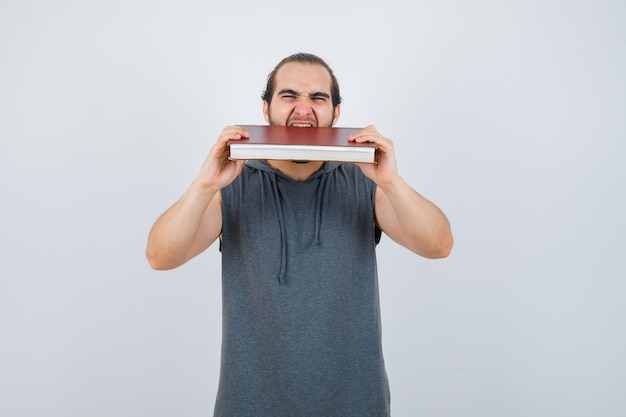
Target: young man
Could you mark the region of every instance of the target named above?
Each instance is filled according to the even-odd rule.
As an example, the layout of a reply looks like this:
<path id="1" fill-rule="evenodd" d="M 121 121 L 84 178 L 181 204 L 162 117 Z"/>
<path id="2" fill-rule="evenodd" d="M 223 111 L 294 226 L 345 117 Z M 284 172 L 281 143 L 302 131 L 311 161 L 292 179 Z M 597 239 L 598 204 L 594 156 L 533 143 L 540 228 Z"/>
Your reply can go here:
<path id="1" fill-rule="evenodd" d="M 220 383 L 214 416 L 328 417 L 365 416 L 388 416 L 390 397 L 382 351 L 375 249 L 382 232 L 401 245 L 428 259 L 447 257 L 453 244 L 448 220 L 437 207 L 411 188 L 397 172 L 393 143 L 370 125 L 352 136 L 349 140 L 377 143 L 378 164 L 358 164 L 305 161 L 229 161 L 227 142 L 249 136 L 241 126 L 226 127 L 208 154 L 199 175 L 183 196 L 155 222 L 148 239 L 147 258 L 154 269 L 172 269 L 187 262 L 220 238 L 222 255 L 223 315 L 222 354 Z M 269 75 L 263 103 L 264 117 L 269 124 L 311 128 L 335 125 L 340 115 L 340 96 L 336 78 L 324 60 L 309 54 L 296 54 L 283 59 Z"/>

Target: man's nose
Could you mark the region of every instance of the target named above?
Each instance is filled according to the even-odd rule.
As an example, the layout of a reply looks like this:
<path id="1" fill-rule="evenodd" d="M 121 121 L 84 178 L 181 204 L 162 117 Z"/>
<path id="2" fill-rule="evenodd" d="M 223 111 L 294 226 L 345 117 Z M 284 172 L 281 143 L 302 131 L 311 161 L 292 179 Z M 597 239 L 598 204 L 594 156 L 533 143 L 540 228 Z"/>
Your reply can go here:
<path id="1" fill-rule="evenodd" d="M 297 100 L 295 105 L 294 112 L 298 114 L 303 114 L 303 115 L 312 113 L 312 109 L 311 102 L 310 98 L 307 96 L 300 96 Z"/>

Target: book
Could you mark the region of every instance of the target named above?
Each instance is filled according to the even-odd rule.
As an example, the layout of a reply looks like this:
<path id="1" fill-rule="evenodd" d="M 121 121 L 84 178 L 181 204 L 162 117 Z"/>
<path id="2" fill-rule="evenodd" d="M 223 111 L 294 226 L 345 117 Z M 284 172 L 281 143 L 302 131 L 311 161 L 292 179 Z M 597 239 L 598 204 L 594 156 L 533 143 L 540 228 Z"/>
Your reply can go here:
<path id="1" fill-rule="evenodd" d="M 250 135 L 249 139 L 232 140 L 228 142 L 230 149 L 230 159 L 304 160 L 309 161 L 334 161 L 376 163 L 376 145 L 372 143 L 358 143 L 349 141 L 347 136 L 361 130 L 357 128 L 337 127 L 316 127 L 304 128 L 285 126 L 242 125 Z"/>

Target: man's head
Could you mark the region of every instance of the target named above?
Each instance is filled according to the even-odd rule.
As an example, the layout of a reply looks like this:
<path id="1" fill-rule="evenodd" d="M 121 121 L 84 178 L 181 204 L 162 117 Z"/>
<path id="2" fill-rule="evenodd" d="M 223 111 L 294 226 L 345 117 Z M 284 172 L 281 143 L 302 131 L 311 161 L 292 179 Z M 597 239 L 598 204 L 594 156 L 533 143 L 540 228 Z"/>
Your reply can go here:
<path id="1" fill-rule="evenodd" d="M 329 66 L 320 58 L 312 54 L 298 53 L 283 59 L 268 76 L 266 88 L 262 96 L 263 100 L 263 111 L 267 122 L 273 125 L 320 126 L 333 126 L 339 117 L 341 99 L 337 80 Z"/>

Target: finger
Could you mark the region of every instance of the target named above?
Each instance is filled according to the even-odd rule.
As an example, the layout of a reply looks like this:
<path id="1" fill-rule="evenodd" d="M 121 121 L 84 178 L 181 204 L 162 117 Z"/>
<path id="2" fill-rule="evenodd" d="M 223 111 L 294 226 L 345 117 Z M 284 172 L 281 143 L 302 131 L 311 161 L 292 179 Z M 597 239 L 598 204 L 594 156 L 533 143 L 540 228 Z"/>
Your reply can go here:
<path id="1" fill-rule="evenodd" d="M 349 140 L 360 142 L 371 141 L 371 140 L 366 138 L 381 136 L 377 130 L 374 125 L 370 125 L 354 133 L 349 136 Z"/>
<path id="2" fill-rule="evenodd" d="M 218 138 L 218 142 L 224 144 L 230 140 L 238 140 L 244 138 L 249 138 L 249 134 L 243 127 L 239 126 L 231 126 L 224 129 Z"/>
<path id="3" fill-rule="evenodd" d="M 242 137 L 249 138 L 250 136 L 246 129 L 242 126 L 237 125 L 232 127 L 237 131 L 237 133 L 241 134 Z"/>
<path id="4" fill-rule="evenodd" d="M 353 141 L 360 143 L 367 142 L 374 143 L 380 146 L 384 146 L 385 144 L 390 142 L 390 140 L 384 137 L 377 133 L 376 134 L 368 133 L 364 133 L 362 134 L 358 134 L 354 136 Z"/>

